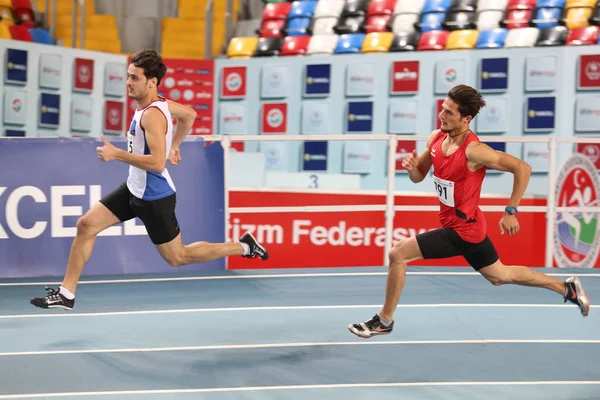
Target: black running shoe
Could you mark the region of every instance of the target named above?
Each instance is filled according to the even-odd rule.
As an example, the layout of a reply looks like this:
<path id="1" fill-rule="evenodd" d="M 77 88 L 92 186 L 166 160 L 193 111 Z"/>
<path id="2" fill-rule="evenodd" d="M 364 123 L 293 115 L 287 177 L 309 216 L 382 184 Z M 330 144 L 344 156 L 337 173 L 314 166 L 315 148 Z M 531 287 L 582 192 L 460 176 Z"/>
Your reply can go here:
<path id="1" fill-rule="evenodd" d="M 586 317 L 589 315 L 590 305 L 589 299 L 582 286 L 578 277 L 571 277 L 566 280 L 567 289 L 567 293 L 564 297 L 564 302 L 570 301 L 571 302 L 578 305 L 580 309 L 583 316 Z"/>
<path id="2" fill-rule="evenodd" d="M 261 245 L 257 241 L 250 233 L 246 232 L 238 241 L 248 244 L 250 250 L 250 254 L 242 257 L 253 258 L 259 257 L 263 260 L 267 260 L 269 257 L 267 250 Z"/>
<path id="3" fill-rule="evenodd" d="M 389 334 L 392 332 L 394 323 L 393 320 L 389 326 L 384 326 L 378 314 L 375 314 L 375 316 L 369 320 L 364 322 L 349 325 L 348 328 L 352 333 L 360 337 L 365 339 L 373 337 L 373 336 Z"/>
<path id="4" fill-rule="evenodd" d="M 48 293 L 45 297 L 39 298 L 31 298 L 30 301 L 31 304 L 37 307 L 44 308 L 61 308 L 67 310 L 72 310 L 74 305 L 75 300 L 70 300 L 60 294 L 59 289 L 53 289 L 46 286 Z"/>

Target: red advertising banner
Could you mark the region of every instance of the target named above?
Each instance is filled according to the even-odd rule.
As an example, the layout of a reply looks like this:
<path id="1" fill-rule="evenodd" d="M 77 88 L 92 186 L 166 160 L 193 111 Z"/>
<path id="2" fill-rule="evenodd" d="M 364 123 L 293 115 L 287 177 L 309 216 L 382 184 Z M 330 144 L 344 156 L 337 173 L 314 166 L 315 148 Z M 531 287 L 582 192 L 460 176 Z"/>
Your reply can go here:
<path id="1" fill-rule="evenodd" d="M 594 54 L 592 55 L 580 55 L 579 64 L 579 68 L 577 88 L 580 90 L 599 89 L 600 87 L 600 55 Z"/>
<path id="2" fill-rule="evenodd" d="M 73 89 L 74 91 L 91 92 L 93 91 L 94 75 L 94 60 L 89 59 L 75 58 L 74 66 Z"/>
<path id="3" fill-rule="evenodd" d="M 287 132 L 287 103 L 265 103 L 262 105 L 261 124 L 261 128 L 260 132 L 263 134 L 283 134 Z"/>
<path id="4" fill-rule="evenodd" d="M 158 89 L 159 94 L 170 100 L 172 100 L 192 108 L 197 112 L 197 117 L 192 129 L 191 135 L 213 135 L 213 117 L 214 111 L 213 107 L 214 85 L 214 60 L 162 59 L 167 66 L 167 72 Z M 128 122 L 132 119 L 137 105 L 135 101 L 129 98 L 128 117 Z"/>
<path id="5" fill-rule="evenodd" d="M 404 167 L 402 166 L 402 162 L 403 158 L 411 154 L 416 148 L 416 141 L 409 141 L 405 140 L 405 141 L 400 140 L 397 142 L 396 153 L 395 168 L 396 172 L 402 171 L 406 171 Z"/>
<path id="6" fill-rule="evenodd" d="M 220 97 L 223 99 L 240 99 L 246 97 L 247 80 L 246 67 L 244 66 L 237 66 L 233 67 L 223 67 L 221 73 Z"/>
<path id="7" fill-rule="evenodd" d="M 594 143 L 577 143 L 576 148 L 577 153 L 581 153 L 588 157 L 594 164 L 597 169 L 600 170 L 600 144 Z"/>
<path id="8" fill-rule="evenodd" d="M 371 212 L 255 213 L 231 214 L 228 237 L 234 241 L 247 230 L 266 246 L 270 254 L 269 262 L 251 262 L 233 257 L 228 259 L 228 269 L 333 267 L 354 266 L 382 266 L 384 258 L 385 222 L 384 212 Z M 497 226 L 502 212 L 485 212 L 489 236 L 494 243 L 503 262 L 508 265 L 544 266 L 545 256 L 545 213 L 519 213 L 521 230 L 517 235 L 509 236 L 500 234 Z M 230 207 L 251 207 L 329 205 L 346 205 L 385 204 L 385 194 L 345 194 L 290 192 L 234 191 L 230 192 Z M 394 221 L 393 242 L 430 230 L 440 228 L 437 212 L 431 211 L 419 212 L 396 212 Z M 395 196 L 395 205 L 438 205 L 438 199 L 433 195 Z M 462 256 L 441 260 L 423 260 L 410 264 L 424 266 L 468 266 Z M 481 198 L 481 205 L 505 206 L 509 197 Z M 546 204 L 544 199 L 525 198 L 520 205 L 542 206 Z"/>
<path id="9" fill-rule="evenodd" d="M 118 134 L 125 132 L 123 128 L 123 110 L 124 106 L 123 102 L 106 100 L 105 105 L 104 123 L 103 130 L 105 133 Z"/>
<path id="10" fill-rule="evenodd" d="M 392 65 L 392 75 L 390 93 L 393 94 L 400 94 L 417 93 L 419 89 L 419 61 L 395 61 Z"/>

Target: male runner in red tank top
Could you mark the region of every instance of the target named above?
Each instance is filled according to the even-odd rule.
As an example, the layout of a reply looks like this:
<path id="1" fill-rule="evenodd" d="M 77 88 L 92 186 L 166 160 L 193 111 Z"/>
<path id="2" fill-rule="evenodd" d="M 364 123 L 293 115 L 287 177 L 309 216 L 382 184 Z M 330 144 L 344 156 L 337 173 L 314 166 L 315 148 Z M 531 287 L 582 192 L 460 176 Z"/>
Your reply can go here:
<path id="1" fill-rule="evenodd" d="M 438 259 L 462 255 L 472 267 L 494 285 L 509 284 L 546 288 L 562 295 L 564 299 L 578 305 L 583 316 L 589 315 L 590 303 L 577 277 L 570 277 L 564 282 L 524 266 L 504 266 L 500 260 L 493 244 L 487 235 L 486 221 L 478 205 L 482 183 L 488 167 L 512 173 L 514 177 L 513 189 L 504 214 L 498 224 L 501 234 L 515 235 L 519 230 L 519 223 L 516 217 L 517 207 L 526 190 L 531 172 L 531 167 L 523 161 L 503 152 L 496 151 L 479 141 L 478 137 L 469 129 L 469 124 L 485 104 L 484 98 L 474 89 L 465 85 L 459 85 L 451 89 L 443 103 L 440 115 L 441 129 L 432 132 L 421 155 L 414 153 L 402 161 L 412 182 L 422 182 L 433 165 L 434 171 L 433 178 L 440 205 L 439 217 L 443 228 L 427 232 L 395 243 L 389 255 L 390 263 L 387 280 L 385 303 L 381 311 L 372 318 L 364 322 L 349 325 L 349 330 L 357 336 L 364 338 L 391 333 L 393 328 L 393 316 L 404 285 L 407 263 L 421 259 Z"/>

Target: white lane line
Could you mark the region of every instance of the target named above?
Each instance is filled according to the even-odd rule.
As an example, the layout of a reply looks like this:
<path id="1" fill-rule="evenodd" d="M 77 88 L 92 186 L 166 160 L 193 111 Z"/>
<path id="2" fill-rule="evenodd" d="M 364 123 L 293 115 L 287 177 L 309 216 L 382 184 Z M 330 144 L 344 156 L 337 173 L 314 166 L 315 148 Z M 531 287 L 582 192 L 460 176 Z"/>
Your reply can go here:
<path id="1" fill-rule="evenodd" d="M 139 395 L 178 394 L 203 393 L 230 392 L 286 391 L 293 390 L 328 389 L 369 388 L 398 387 L 445 387 L 468 386 L 537 386 L 535 385 L 554 386 L 600 385 L 600 381 L 501 381 L 497 382 L 489 381 L 487 382 L 413 382 L 377 383 L 333 384 L 298 385 L 278 386 L 233 387 L 186 389 L 148 390 L 85 392 L 42 393 L 26 394 L 0 395 L 0 399 L 18 399 L 64 397 L 116 396 Z"/>
<path id="2" fill-rule="evenodd" d="M 263 274 L 227 276 L 207 276 L 185 277 L 142 278 L 122 279 L 90 280 L 82 280 L 78 284 L 103 284 L 126 283 L 142 283 L 165 282 L 195 281 L 214 280 L 251 279 L 313 278 L 316 277 L 355 277 L 378 276 L 386 276 L 388 272 L 340 272 L 338 273 L 309 273 L 287 274 Z M 420 271 L 409 271 L 406 275 L 421 276 L 480 276 L 480 273 L 468 271 L 462 272 L 449 271 L 445 272 Z M 29 286 L 60 285 L 60 281 L 52 282 L 10 282 L 0 283 L 0 287 Z M 547 273 L 547 275 L 558 277 L 578 276 L 587 278 L 590 277 L 600 277 L 600 273 L 571 274 L 567 273 Z M 538 268 L 534 270 L 545 271 L 548 269 Z"/>
<path id="3" fill-rule="evenodd" d="M 307 306 L 303 305 L 297 306 L 266 306 L 248 307 L 214 308 L 176 309 L 127 311 L 105 312 L 73 313 L 60 311 L 56 313 L 49 311 L 43 314 L 26 314 L 0 315 L 0 319 L 33 318 L 53 318 L 86 317 L 134 315 L 170 314 L 185 313 L 222 312 L 270 311 L 293 310 L 314 310 L 347 309 L 382 308 L 381 304 L 374 305 L 323 305 Z M 566 308 L 573 309 L 577 306 L 570 304 L 486 304 L 479 303 L 475 304 L 406 304 L 398 305 L 398 308 L 485 308 L 489 307 L 500 308 Z M 600 305 L 591 305 L 590 308 L 598 308 Z"/>
<path id="4" fill-rule="evenodd" d="M 476 345 L 499 344 L 600 344 L 600 339 L 555 339 L 474 339 L 472 340 L 430 340 L 408 341 L 363 341 L 341 342 L 316 342 L 282 343 L 249 344 L 231 345 L 215 345 L 172 347 L 128 348 L 100 349 L 60 350 L 44 351 L 10 352 L 0 353 L 0 357 L 17 356 L 62 355 L 85 354 L 112 353 L 168 352 L 195 351 L 232 350 L 270 349 L 277 348 L 310 347 L 364 346 L 409 345 L 453 345 L 457 344 Z"/>

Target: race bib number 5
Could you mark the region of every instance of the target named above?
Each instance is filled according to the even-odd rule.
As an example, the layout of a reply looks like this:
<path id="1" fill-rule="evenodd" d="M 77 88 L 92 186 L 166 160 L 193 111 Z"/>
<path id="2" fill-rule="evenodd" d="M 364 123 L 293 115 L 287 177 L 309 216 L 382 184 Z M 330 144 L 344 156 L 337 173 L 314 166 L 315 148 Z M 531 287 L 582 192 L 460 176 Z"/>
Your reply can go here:
<path id="1" fill-rule="evenodd" d="M 434 176 L 434 183 L 436 191 L 441 202 L 446 205 L 450 207 L 455 207 L 454 198 L 454 182 L 446 180 L 444 180 Z"/>
<path id="2" fill-rule="evenodd" d="M 129 153 L 133 153 L 133 137 L 128 131 L 127 138 L 127 149 Z"/>

